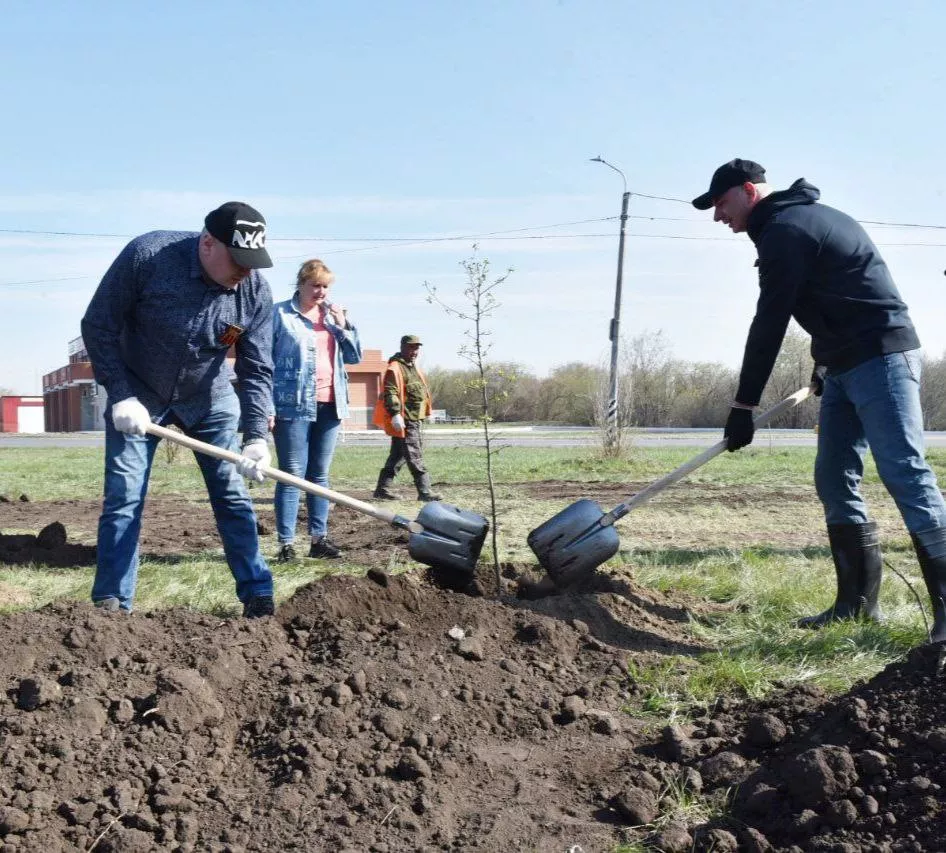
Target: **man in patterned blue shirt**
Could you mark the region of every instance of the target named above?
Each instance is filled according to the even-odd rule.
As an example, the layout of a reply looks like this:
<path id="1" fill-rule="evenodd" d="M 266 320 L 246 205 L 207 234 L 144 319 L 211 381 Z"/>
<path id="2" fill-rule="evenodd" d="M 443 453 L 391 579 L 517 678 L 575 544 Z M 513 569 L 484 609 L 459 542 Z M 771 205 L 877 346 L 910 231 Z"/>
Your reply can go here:
<path id="1" fill-rule="evenodd" d="M 260 551 L 256 517 L 242 475 L 263 481 L 259 468 L 270 465 L 267 422 L 272 386 L 272 295 L 267 281 L 257 270 L 273 266 L 265 245 L 265 219 L 252 206 L 230 201 L 207 215 L 202 233 L 155 231 L 133 239 L 108 269 L 89 305 L 80 327 L 97 381 L 107 390 L 104 499 L 98 530 L 97 569 L 92 592 L 93 603 L 104 609 L 130 611 L 136 585 L 142 509 L 158 438 L 145 432 L 149 422 L 180 427 L 187 435 L 229 450 L 239 450 L 237 431 L 242 410 L 244 443 L 241 462 L 237 465 L 195 452 L 245 617 L 252 618 L 274 614 L 273 577 Z M 224 361 L 231 345 L 235 347 L 239 399 Z"/>

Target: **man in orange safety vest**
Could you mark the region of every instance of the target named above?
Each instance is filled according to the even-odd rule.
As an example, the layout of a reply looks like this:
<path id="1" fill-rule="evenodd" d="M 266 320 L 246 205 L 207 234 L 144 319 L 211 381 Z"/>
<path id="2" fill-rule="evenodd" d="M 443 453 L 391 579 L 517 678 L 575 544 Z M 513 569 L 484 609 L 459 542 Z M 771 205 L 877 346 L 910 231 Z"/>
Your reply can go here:
<path id="1" fill-rule="evenodd" d="M 395 500 L 399 497 L 391 490 L 396 474 L 406 463 L 413 477 L 420 501 L 440 501 L 440 496 L 432 493 L 430 478 L 424 465 L 422 446 L 422 423 L 432 412 L 431 397 L 427 380 L 416 362 L 422 343 L 417 335 L 404 335 L 400 342 L 400 351 L 389 359 L 381 394 L 374 409 L 374 423 L 391 436 L 390 452 L 379 476 L 373 497 L 383 500 Z"/>

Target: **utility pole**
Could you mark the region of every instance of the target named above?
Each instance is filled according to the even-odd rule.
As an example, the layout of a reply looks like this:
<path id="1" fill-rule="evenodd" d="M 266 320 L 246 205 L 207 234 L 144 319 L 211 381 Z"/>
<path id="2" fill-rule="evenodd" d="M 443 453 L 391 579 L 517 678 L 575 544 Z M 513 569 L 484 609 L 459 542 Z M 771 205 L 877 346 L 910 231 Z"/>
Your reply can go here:
<path id="1" fill-rule="evenodd" d="M 616 453 L 619 447 L 618 404 L 618 371 L 619 341 L 625 235 L 630 193 L 627 189 L 626 175 L 621 170 L 599 156 L 591 159 L 591 162 L 597 162 L 607 166 L 619 174 L 623 182 L 623 189 L 621 213 L 614 309 L 609 328 L 609 337 L 611 344 L 611 351 L 608 405 L 605 428 L 605 450 L 609 453 Z"/>

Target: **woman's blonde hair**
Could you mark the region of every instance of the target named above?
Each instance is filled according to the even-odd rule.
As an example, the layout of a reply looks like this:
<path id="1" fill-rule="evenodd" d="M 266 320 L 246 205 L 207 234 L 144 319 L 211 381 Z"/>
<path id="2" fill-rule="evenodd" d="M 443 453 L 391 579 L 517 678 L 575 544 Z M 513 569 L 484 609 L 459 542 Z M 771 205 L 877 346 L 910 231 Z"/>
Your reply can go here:
<path id="1" fill-rule="evenodd" d="M 335 275 L 325 264 L 321 259 L 311 259 L 306 261 L 301 265 L 297 274 L 296 286 L 297 290 L 304 282 L 313 281 L 327 285 L 331 285 L 335 279 Z"/>

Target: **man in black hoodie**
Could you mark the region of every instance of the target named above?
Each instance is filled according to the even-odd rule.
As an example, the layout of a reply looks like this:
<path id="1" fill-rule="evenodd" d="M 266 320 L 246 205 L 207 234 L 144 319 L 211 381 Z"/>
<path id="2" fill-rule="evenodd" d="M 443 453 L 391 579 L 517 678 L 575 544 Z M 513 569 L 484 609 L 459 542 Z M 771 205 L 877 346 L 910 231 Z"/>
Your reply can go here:
<path id="1" fill-rule="evenodd" d="M 878 604 L 882 567 L 877 525 L 869 520 L 860 490 L 865 452 L 870 448 L 883 483 L 894 499 L 910 533 L 933 605 L 932 642 L 946 642 L 946 504 L 924 455 L 922 414 L 919 394 L 920 360 L 918 337 L 887 266 L 864 229 L 852 217 L 819 203 L 820 191 L 802 178 L 783 191 L 775 191 L 766 183 L 764 168 L 749 160 L 735 159 L 715 170 L 708 191 L 692 201 L 697 210 L 715 209 L 714 220 L 727 224 L 734 233 L 747 232 L 757 249 L 760 294 L 746 343 L 738 390 L 724 432 L 730 452 L 750 444 L 754 434 L 753 417 L 792 316 L 812 336 L 811 351 L 815 364 L 811 385 L 821 398 L 815 483 L 824 508 L 837 578 L 836 602 L 823 613 L 799 620 L 801 627 L 819 628 L 835 620 L 851 618 L 881 619 Z"/>

